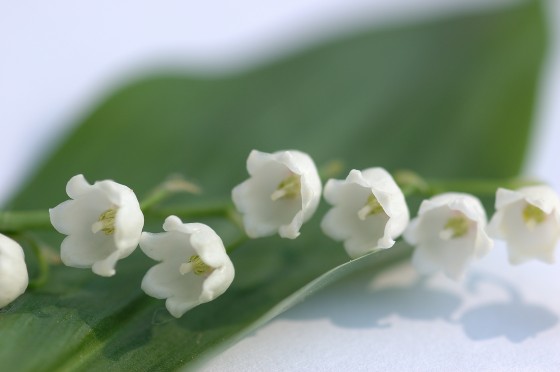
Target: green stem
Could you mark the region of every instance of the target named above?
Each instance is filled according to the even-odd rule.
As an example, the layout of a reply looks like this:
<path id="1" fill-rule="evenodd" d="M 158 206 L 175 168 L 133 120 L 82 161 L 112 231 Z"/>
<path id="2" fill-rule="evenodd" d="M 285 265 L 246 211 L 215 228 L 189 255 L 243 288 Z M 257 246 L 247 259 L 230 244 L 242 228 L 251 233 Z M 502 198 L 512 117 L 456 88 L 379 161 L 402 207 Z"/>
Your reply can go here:
<path id="1" fill-rule="evenodd" d="M 402 189 L 405 196 L 416 196 L 429 197 L 446 192 L 461 192 L 473 194 L 481 197 L 488 196 L 494 196 L 498 188 L 517 189 L 525 186 L 542 184 L 541 182 L 530 180 L 514 178 L 500 179 L 438 179 L 424 179 L 412 171 L 404 170 L 395 172 L 394 175 L 396 181 Z"/>
<path id="2" fill-rule="evenodd" d="M 196 185 L 187 181 L 180 177 L 172 177 L 154 189 L 141 203 L 141 208 L 144 213 L 174 194 L 181 193 L 185 193 L 196 194 L 200 193 L 200 188 Z"/>
<path id="3" fill-rule="evenodd" d="M 444 192 L 454 191 L 474 194 L 478 196 L 494 196 L 499 187 L 514 190 L 526 186 L 542 184 L 541 182 L 519 179 L 509 179 L 493 179 L 447 180 L 429 180 L 430 190 L 432 195 Z"/>
<path id="4" fill-rule="evenodd" d="M 52 228 L 50 220 L 49 212 L 44 210 L 38 211 L 24 211 L 0 212 L 0 231 L 7 233 L 10 232 L 19 232 L 32 229 L 41 229 Z"/>
<path id="5" fill-rule="evenodd" d="M 162 208 L 154 208 L 149 211 L 149 214 L 160 217 L 166 217 L 171 215 L 175 215 L 182 218 L 194 218 L 217 217 L 224 217 L 229 218 L 228 214 L 229 214 L 232 207 L 230 203 L 216 203 L 216 204 L 193 206 L 181 206 Z"/>
<path id="6" fill-rule="evenodd" d="M 171 194 L 168 190 L 161 188 L 157 188 L 159 189 L 154 190 L 148 197 L 141 202 L 140 207 L 143 212 L 147 211 L 165 199 Z"/>
<path id="7" fill-rule="evenodd" d="M 332 160 L 320 167 L 318 171 L 320 177 L 322 182 L 326 182 L 328 179 L 336 177 L 340 175 L 344 169 L 344 165 L 342 161 L 338 160 Z"/>
<path id="8" fill-rule="evenodd" d="M 215 204 L 192 206 L 182 206 L 163 208 L 150 207 L 144 212 L 148 215 L 159 217 L 166 217 L 170 215 L 176 215 L 183 218 L 188 218 L 223 217 L 228 219 L 238 226 L 238 221 L 236 221 L 234 209 L 231 203 L 213 203 Z M 11 211 L 9 212 L 0 212 L 0 232 L 7 233 L 15 233 L 37 229 L 45 229 L 52 228 L 48 211 Z M 153 195 L 152 201 L 161 198 L 161 195 Z"/>
<path id="9" fill-rule="evenodd" d="M 229 244 L 226 248 L 226 253 L 229 255 L 239 247 L 249 240 L 249 237 L 245 234 L 244 234 L 241 236 L 236 240 Z"/>

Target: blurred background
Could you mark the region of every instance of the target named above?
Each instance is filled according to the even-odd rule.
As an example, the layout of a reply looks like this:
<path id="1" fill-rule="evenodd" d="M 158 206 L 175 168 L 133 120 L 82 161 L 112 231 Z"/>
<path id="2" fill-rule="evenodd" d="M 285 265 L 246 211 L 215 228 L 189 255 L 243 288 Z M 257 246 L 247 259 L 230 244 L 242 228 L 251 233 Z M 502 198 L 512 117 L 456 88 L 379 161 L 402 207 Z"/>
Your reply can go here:
<path id="1" fill-rule="evenodd" d="M 85 3 L 58 0 L 33 5 L 23 2 L 1 4 L 0 21 L 0 126 L 3 134 L 0 138 L 1 175 L 0 180 L 0 202 L 7 199 L 37 162 L 61 139 L 72 123 L 115 87 L 154 68 L 181 68 L 203 75 L 230 74 L 254 67 L 338 35 L 377 25 L 389 24 L 470 11 L 483 7 L 493 7 L 515 2 L 510 0 L 401 0 L 388 2 L 379 0 L 292 0 L 272 4 L 251 0 L 244 0 L 231 3 L 220 1 L 193 2 L 167 1 L 163 3 L 125 1 L 116 6 L 111 0 Z M 538 132 L 533 139 L 531 162 L 527 169 L 540 175 L 553 163 L 554 139 L 558 137 L 559 108 L 553 102 L 560 92 L 557 49 L 553 47 L 542 82 L 538 118 Z M 558 25 L 560 7 L 556 1 L 549 1 L 550 26 Z M 546 174 L 545 179 L 554 183 L 558 181 Z"/>
<path id="2" fill-rule="evenodd" d="M 471 11 L 483 7 L 496 7 L 513 2 L 508 0 L 394 0 L 288 0 L 273 4 L 255 0 L 190 2 L 180 1 L 150 2 L 128 1 L 115 2 L 106 0 L 86 3 L 65 0 L 35 3 L 13 2 L 0 5 L 0 203 L 6 201 L 30 172 L 65 135 L 73 123 L 115 87 L 152 69 L 187 69 L 204 76 L 229 75 L 254 67 L 338 35 L 368 27 Z M 428 293 L 417 290 L 398 291 L 402 284 L 416 279 L 407 263 L 376 279 L 364 274 L 349 278 L 292 310 L 241 342 L 207 366 L 207 370 L 262 370 L 274 365 L 276 370 L 297 369 L 318 370 L 341 367 L 368 370 L 374 361 L 380 369 L 390 368 L 396 354 L 403 355 L 393 367 L 404 370 L 425 369 L 448 370 L 457 368 L 472 369 L 550 369 L 560 360 L 549 353 L 559 341 L 557 321 L 560 309 L 554 298 L 560 291 L 559 284 L 548 285 L 559 278 L 558 267 L 531 263 L 513 271 L 506 263 L 503 247 L 499 247 L 476 268 L 480 274 L 463 287 L 455 286 L 439 276 L 431 280 Z M 560 190 L 560 173 L 556 164 L 560 154 L 560 106 L 556 103 L 560 96 L 560 2 L 552 0 L 546 3 L 552 39 L 540 85 L 535 128 L 525 169 L 526 174 L 539 177 Z M 348 311 L 353 305 L 364 306 L 363 292 L 376 294 L 365 303 L 384 303 L 376 317 L 382 324 L 373 325 L 359 319 L 371 318 L 371 314 L 351 313 L 356 320 L 349 323 Z M 525 328 L 508 331 L 507 325 L 485 334 L 479 330 L 489 329 L 500 318 L 510 322 L 527 323 Z M 422 313 L 407 313 L 406 309 L 428 299 L 434 303 Z M 439 350 L 426 353 L 424 347 L 437 339 L 452 340 Z M 483 305 L 505 297 L 518 301 L 511 307 Z M 485 360 L 472 360 L 464 350 L 485 349 Z M 384 347 L 369 351 L 368 340 L 386 342 Z M 322 355 L 337 355 L 334 365 L 323 365 Z M 459 317 L 442 325 L 441 318 L 448 317 L 459 307 Z M 476 278 L 482 275 L 491 277 L 480 290 Z M 541 319 L 544 323 L 530 322 L 526 318 Z M 333 309 L 327 316 L 321 309 Z M 506 272 L 497 278 L 491 274 Z"/>

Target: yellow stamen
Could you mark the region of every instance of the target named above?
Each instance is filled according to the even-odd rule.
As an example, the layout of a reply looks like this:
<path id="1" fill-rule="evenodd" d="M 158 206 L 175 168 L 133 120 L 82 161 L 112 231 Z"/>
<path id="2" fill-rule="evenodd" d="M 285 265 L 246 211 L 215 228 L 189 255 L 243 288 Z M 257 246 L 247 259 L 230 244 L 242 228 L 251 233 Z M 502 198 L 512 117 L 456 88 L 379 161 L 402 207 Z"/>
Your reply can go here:
<path id="1" fill-rule="evenodd" d="M 115 221 L 117 210 L 116 208 L 111 208 L 102 213 L 97 221 L 92 225 L 92 232 L 95 233 L 102 231 L 106 235 L 112 235 L 115 231 Z"/>
<path id="2" fill-rule="evenodd" d="M 543 210 L 531 204 L 527 203 L 525 207 L 522 212 L 522 216 L 524 221 L 529 229 L 533 229 L 539 224 L 543 223 L 546 219 L 547 215 Z"/>
<path id="3" fill-rule="evenodd" d="M 378 214 L 385 211 L 377 199 L 372 193 L 368 198 L 366 203 L 365 206 L 358 211 L 358 216 L 360 220 L 364 220 L 369 216 Z"/>
<path id="4" fill-rule="evenodd" d="M 467 234 L 469 230 L 470 226 L 470 221 L 465 215 L 461 214 L 456 216 L 449 218 L 444 226 L 444 230 L 440 231 L 440 238 L 447 240 L 461 237 Z"/>
<path id="5" fill-rule="evenodd" d="M 199 276 L 208 274 L 214 269 L 208 265 L 197 255 L 192 255 L 186 264 L 185 262 L 180 266 L 179 270 L 182 275 L 184 275 L 192 271 L 194 274 Z"/>
<path id="6" fill-rule="evenodd" d="M 276 201 L 283 198 L 291 199 L 295 198 L 299 196 L 301 191 L 301 184 L 300 175 L 292 174 L 284 179 L 278 184 L 277 188 L 271 195 L 271 200 Z"/>

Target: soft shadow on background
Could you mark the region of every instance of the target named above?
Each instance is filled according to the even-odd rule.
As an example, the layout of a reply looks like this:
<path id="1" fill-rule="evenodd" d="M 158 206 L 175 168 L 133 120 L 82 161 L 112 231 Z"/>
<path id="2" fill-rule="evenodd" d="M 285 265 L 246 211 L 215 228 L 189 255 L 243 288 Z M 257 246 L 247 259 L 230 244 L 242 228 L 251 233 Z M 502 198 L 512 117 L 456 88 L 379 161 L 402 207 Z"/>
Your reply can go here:
<path id="1" fill-rule="evenodd" d="M 558 324 L 558 314 L 543 305 L 526 301 L 510 281 L 488 273 L 474 272 L 462 283 L 457 284 L 455 288 L 438 288 L 437 283 L 425 277 L 415 277 L 410 275 L 411 267 L 395 269 L 412 278 L 403 283 L 392 283 L 385 281 L 377 286 L 378 279 L 370 273 L 363 272 L 327 289 L 317 296 L 315 306 L 292 309 L 280 318 L 300 321 L 327 318 L 337 327 L 364 329 L 369 328 L 386 329 L 389 333 L 393 323 L 408 320 L 424 322 L 444 321 L 462 329 L 467 337 L 474 341 L 480 341 L 502 337 L 514 343 L 520 343 L 552 328 Z M 506 295 L 498 300 L 487 298 L 477 301 L 477 288 L 483 285 L 493 286 Z M 462 285 L 468 289 L 465 293 L 458 290 Z M 449 281 L 445 277 L 439 281 Z"/>

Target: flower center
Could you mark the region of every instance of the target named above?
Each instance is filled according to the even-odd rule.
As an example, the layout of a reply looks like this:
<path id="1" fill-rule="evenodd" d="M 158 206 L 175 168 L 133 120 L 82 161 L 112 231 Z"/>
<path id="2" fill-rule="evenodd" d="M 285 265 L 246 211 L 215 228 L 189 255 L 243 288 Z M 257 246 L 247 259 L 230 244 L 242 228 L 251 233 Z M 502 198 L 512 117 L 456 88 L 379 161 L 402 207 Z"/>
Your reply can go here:
<path id="1" fill-rule="evenodd" d="M 182 276 L 192 271 L 196 275 L 201 276 L 210 274 L 214 269 L 208 265 L 197 255 L 194 255 L 189 258 L 188 262 L 181 264 L 179 270 Z"/>
<path id="2" fill-rule="evenodd" d="M 293 199 L 299 196 L 301 191 L 301 183 L 300 176 L 296 174 L 292 174 L 284 179 L 278 184 L 277 189 L 271 194 L 271 198 L 274 202 L 280 199 Z"/>
<path id="3" fill-rule="evenodd" d="M 465 215 L 461 213 L 448 219 L 443 229 L 439 235 L 443 240 L 447 240 L 461 237 L 467 234 L 469 230 L 470 226 L 470 221 Z"/>
<path id="4" fill-rule="evenodd" d="M 522 212 L 522 216 L 525 223 L 529 229 L 533 229 L 539 224 L 543 223 L 546 219 L 547 215 L 543 210 L 531 204 L 527 203 L 525 207 Z"/>
<path id="5" fill-rule="evenodd" d="M 360 220 L 364 220 L 369 216 L 378 214 L 384 212 L 384 210 L 375 195 L 371 194 L 368 198 L 366 203 L 365 206 L 360 209 L 357 213 Z"/>
<path id="6" fill-rule="evenodd" d="M 110 208 L 101 214 L 98 220 L 92 226 L 92 232 L 95 233 L 102 231 L 106 235 L 110 235 L 114 233 L 115 229 L 115 220 L 117 209 L 115 208 Z"/>

